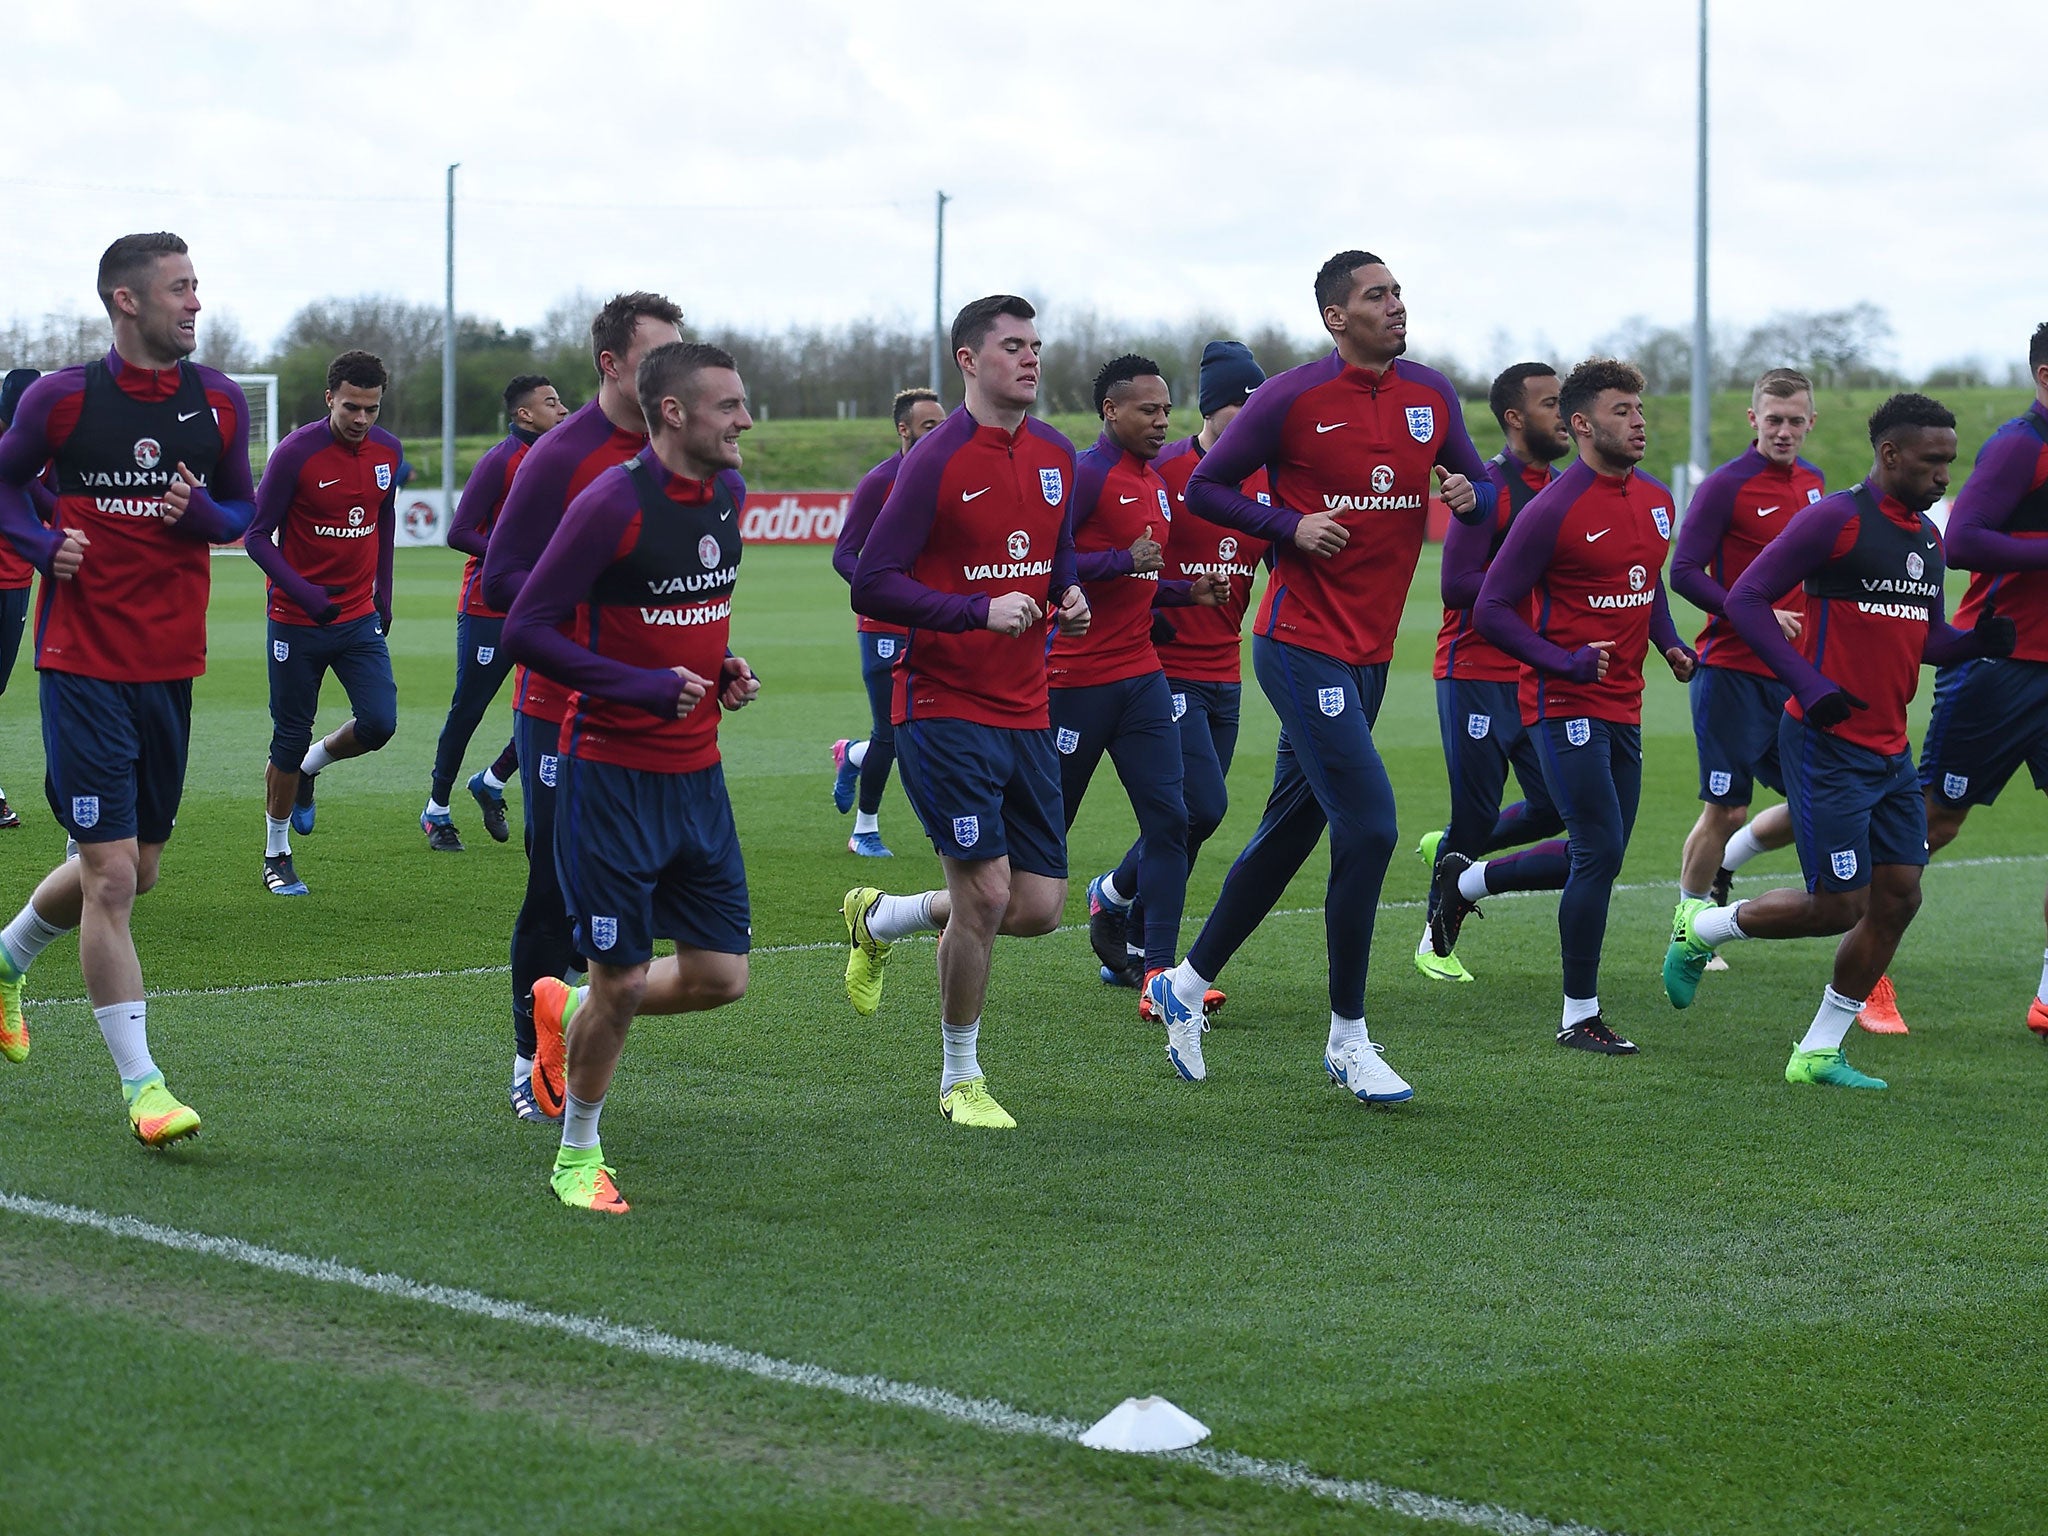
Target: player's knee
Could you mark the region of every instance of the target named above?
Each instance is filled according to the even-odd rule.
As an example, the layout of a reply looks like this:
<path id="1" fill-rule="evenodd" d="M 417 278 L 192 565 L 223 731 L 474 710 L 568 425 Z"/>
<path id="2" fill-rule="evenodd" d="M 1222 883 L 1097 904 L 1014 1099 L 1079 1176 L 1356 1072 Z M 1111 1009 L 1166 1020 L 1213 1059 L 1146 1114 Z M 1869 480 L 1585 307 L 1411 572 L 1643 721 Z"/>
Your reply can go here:
<path id="1" fill-rule="evenodd" d="M 1227 787 L 1219 780 L 1214 786 L 1189 783 L 1186 787 L 1186 806 L 1190 841 L 1195 844 L 1204 841 L 1217 830 L 1226 815 L 1228 807 Z"/>
<path id="2" fill-rule="evenodd" d="M 311 736 L 308 732 L 302 735 L 280 736 L 273 738 L 270 754 L 270 763 L 282 774 L 297 774 L 311 745 Z"/>
<path id="3" fill-rule="evenodd" d="M 396 715 L 394 711 L 389 714 L 357 715 L 355 722 L 355 737 L 358 744 L 367 752 L 374 752 L 382 749 L 394 736 L 397 728 Z"/>
<path id="4" fill-rule="evenodd" d="M 1619 839 L 1586 839 L 1574 838 L 1571 844 L 1573 873 L 1587 879 L 1611 882 L 1620 875 L 1625 848 Z"/>
<path id="5" fill-rule="evenodd" d="M 1746 805 L 1724 805 L 1712 802 L 1703 802 L 1701 820 L 1709 828 L 1725 836 L 1731 835 L 1747 821 L 1750 808 Z"/>
<path id="6" fill-rule="evenodd" d="M 1968 807 L 1946 805 L 1931 794 L 1927 798 L 1927 845 L 1930 852 L 1939 851 L 1955 839 L 1968 813 Z"/>
<path id="7" fill-rule="evenodd" d="M 719 956 L 716 964 L 707 967 L 698 987 L 702 1007 L 706 1009 L 718 1008 L 740 1000 L 747 992 L 750 977 L 748 956 L 743 955 Z"/>
<path id="8" fill-rule="evenodd" d="M 1006 871 L 992 865 L 978 866 L 970 878 L 959 882 L 952 892 L 952 915 L 949 926 L 955 922 L 970 931 L 992 935 L 1003 922 L 1011 904 L 1011 884 Z"/>

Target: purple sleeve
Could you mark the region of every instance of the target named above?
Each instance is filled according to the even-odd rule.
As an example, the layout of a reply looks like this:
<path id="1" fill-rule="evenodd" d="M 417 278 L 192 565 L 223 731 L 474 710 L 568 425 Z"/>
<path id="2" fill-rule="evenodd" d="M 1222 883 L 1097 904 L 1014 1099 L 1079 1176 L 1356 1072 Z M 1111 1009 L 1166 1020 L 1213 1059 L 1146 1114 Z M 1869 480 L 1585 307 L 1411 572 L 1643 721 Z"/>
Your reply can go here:
<path id="1" fill-rule="evenodd" d="M 1717 617 L 1725 613 L 1726 591 L 1708 572 L 1718 558 L 1731 523 L 1737 482 L 1733 475 L 1717 473 L 1703 481 L 1684 514 L 1672 557 L 1670 587 L 1700 610 Z"/>
<path id="2" fill-rule="evenodd" d="M 886 476 L 881 472 L 888 461 L 867 471 L 856 487 L 832 554 L 832 566 L 848 584 L 852 585 L 859 555 L 894 482 L 894 476 Z"/>
<path id="3" fill-rule="evenodd" d="M 672 718 L 684 685 L 673 670 L 643 668 L 597 654 L 561 631 L 591 593 L 599 577 L 619 556 L 624 538 L 639 508 L 627 476 L 607 472 L 571 504 L 557 531 L 522 584 L 504 623 L 502 642 L 513 657 L 560 684 L 664 718 Z"/>
<path id="4" fill-rule="evenodd" d="M 1054 553 L 1048 589 L 1050 601 L 1056 606 L 1068 591 L 1080 584 L 1077 553 L 1074 547 L 1072 505 L 1070 500 L 1068 516 L 1062 520 L 1060 532 Z M 1069 462 L 1071 475 L 1074 461 L 1070 456 Z M 986 605 L 984 601 L 983 618 L 985 623 Z"/>
<path id="5" fill-rule="evenodd" d="M 1983 654 L 1976 636 L 1970 631 L 1960 630 L 1945 621 L 1945 598 L 1938 596 L 1923 648 L 1923 663 L 1942 668 L 1978 658 Z"/>
<path id="6" fill-rule="evenodd" d="M 1597 677 L 1598 653 L 1591 645 L 1569 653 L 1536 633 L 1519 611 L 1548 566 L 1554 552 L 1559 525 L 1576 500 L 1575 492 L 1568 496 L 1538 497 L 1518 516 L 1486 574 L 1473 612 L 1476 627 L 1485 638 L 1532 668 L 1578 682 L 1594 682 Z"/>
<path id="7" fill-rule="evenodd" d="M 467 555 L 480 558 L 486 554 L 487 538 L 482 529 L 483 522 L 504 497 L 506 490 L 505 466 L 510 457 L 509 443 L 517 440 L 508 438 L 488 450 L 474 467 L 457 499 L 446 538 L 447 545 Z"/>
<path id="8" fill-rule="evenodd" d="M 294 433 L 269 460 L 255 498 L 255 511 L 245 533 L 244 550 L 269 580 L 310 618 L 315 618 L 333 603 L 324 589 L 307 580 L 288 564 L 276 540 L 290 509 L 304 465 L 321 444 L 315 433 L 299 439 Z"/>
<path id="9" fill-rule="evenodd" d="M 1162 578 L 1158 581 L 1158 589 L 1153 601 L 1153 607 L 1171 607 L 1194 606 L 1193 591 L 1193 581 Z"/>
<path id="10" fill-rule="evenodd" d="M 936 451 L 912 455 L 903 466 L 859 554 L 852 589 L 854 611 L 883 621 L 944 632 L 967 632 L 986 625 L 988 595 L 943 593 L 918 582 L 911 572 L 926 543 L 937 514 L 938 491 L 943 471 L 959 441 L 973 433 L 973 421 L 962 414 L 968 428 L 964 435 L 953 430 L 951 421 L 928 435 L 927 442 L 943 433 L 953 434 Z M 1066 551 L 1071 585 L 1071 535 L 1063 526 L 1061 545 Z M 1054 581 L 1060 576 L 1060 558 L 1055 552 Z"/>
<path id="11" fill-rule="evenodd" d="M 1244 480 L 1277 457 L 1283 425 L 1297 393 L 1276 389 L 1270 382 L 1257 389 L 1193 473 L 1185 492 L 1186 504 L 1207 520 L 1277 543 L 1291 541 L 1303 515 L 1274 501 L 1270 506 L 1243 494 L 1239 488 Z"/>
<path id="12" fill-rule="evenodd" d="M 1096 511 L 1110 465 L 1095 452 L 1087 452 L 1078 457 L 1073 476 L 1074 489 L 1069 506 L 1066 534 L 1070 545 L 1074 534 Z M 1132 574 L 1135 564 L 1128 548 L 1074 553 L 1075 576 L 1083 582 L 1109 580 Z M 1055 586 L 1055 593 L 1065 589 Z"/>
<path id="13" fill-rule="evenodd" d="M 1668 596 L 1661 574 L 1657 579 L 1649 630 L 1650 640 L 1660 653 L 1667 653 L 1674 648 L 1685 650 L 1688 655 L 1694 654 L 1678 634 L 1669 609 Z"/>
<path id="14" fill-rule="evenodd" d="M 1839 688 L 1785 639 L 1774 612 L 1774 603 L 1827 563 L 1841 533 L 1856 510 L 1856 502 L 1846 493 L 1799 509 L 1782 532 L 1766 545 L 1726 595 L 1725 616 L 1745 643 L 1795 693 L 1803 710 Z"/>
<path id="15" fill-rule="evenodd" d="M 75 376 L 50 375 L 33 383 L 21 398 L 14 423 L 0 437 L 0 534 L 27 560 L 46 575 L 52 557 L 63 542 L 62 535 L 39 518 L 30 486 L 36 482 L 53 454 L 47 441 L 47 418 L 56 400 L 75 391 Z"/>
<path id="16" fill-rule="evenodd" d="M 395 547 L 397 520 L 395 503 L 397 491 L 395 482 L 387 491 L 379 509 L 378 536 L 378 566 L 373 588 L 373 605 L 378 613 L 381 629 L 388 634 L 390 628 L 393 602 Z"/>
<path id="17" fill-rule="evenodd" d="M 1958 494 L 1945 533 L 1945 554 L 1951 566 L 1972 571 L 1999 572 L 2048 569 L 2048 539 L 2019 537 L 2002 531 L 2020 500 L 2033 489 L 2043 444 L 2031 428 L 2014 428 L 1997 433 L 1982 447 L 1966 484 Z"/>
<path id="18" fill-rule="evenodd" d="M 1471 513 L 1453 514 L 1453 523 L 1468 521 L 1490 527 L 1497 507 L 1500 490 L 1472 441 L 1465 423 L 1461 401 L 1448 379 L 1431 379 L 1445 403 L 1447 428 L 1435 462 L 1452 473 L 1464 475 L 1474 488 L 1476 501 Z"/>
<path id="19" fill-rule="evenodd" d="M 26 491 L 37 515 L 45 525 L 54 524 L 57 514 L 57 497 L 44 477 L 39 476 L 29 482 Z"/>
<path id="20" fill-rule="evenodd" d="M 1447 530 L 1443 548 L 1440 578 L 1440 593 L 1443 606 L 1451 611 L 1475 608 L 1492 553 L 1495 518 L 1490 516 L 1475 523 L 1454 517 Z"/>

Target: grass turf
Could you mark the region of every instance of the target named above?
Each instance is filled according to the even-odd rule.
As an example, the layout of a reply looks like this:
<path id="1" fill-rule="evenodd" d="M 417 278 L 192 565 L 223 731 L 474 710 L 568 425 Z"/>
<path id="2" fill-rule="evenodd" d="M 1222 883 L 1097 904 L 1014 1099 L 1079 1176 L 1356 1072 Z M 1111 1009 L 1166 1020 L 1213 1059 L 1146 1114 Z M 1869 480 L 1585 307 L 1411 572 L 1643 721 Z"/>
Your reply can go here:
<path id="1" fill-rule="evenodd" d="M 1090 1419 L 1128 1394 L 1160 1391 L 1208 1422 L 1224 1448 L 1619 1531 L 2030 1530 L 2048 1495 L 2034 1391 L 2043 1363 L 2038 1088 L 2048 1060 L 2020 1026 L 2039 946 L 2044 806 L 2023 784 L 1973 820 L 1927 878 L 1928 901 L 1893 970 L 1913 1036 L 1851 1041 L 1851 1058 L 1894 1083 L 1884 1096 L 1790 1089 L 1778 1074 L 1826 976 L 1826 944 L 1739 945 L 1687 1015 L 1669 1011 L 1656 978 L 1695 781 L 1682 688 L 1652 675 L 1642 816 L 1611 924 L 1602 1001 L 1645 1054 L 1621 1062 L 1557 1051 L 1554 901 L 1496 899 L 1460 947 L 1479 985 L 1430 984 L 1410 968 L 1424 871 L 1404 853 L 1389 878 L 1368 1005 L 1375 1033 L 1419 1093 L 1407 1110 L 1369 1113 L 1322 1083 L 1321 854 L 1231 969 L 1207 1085 L 1178 1084 L 1127 995 L 1098 987 L 1081 932 L 1000 946 L 982 1058 L 1021 1131 L 970 1137 L 940 1123 L 930 946 L 903 947 L 878 1018 L 858 1021 L 840 996 L 837 897 L 856 881 L 916 889 L 938 873 L 893 784 L 882 817 L 896 861 L 855 861 L 829 804 L 826 744 L 865 720 L 843 603 L 820 550 L 749 550 L 734 631 L 767 688 L 724 732 L 761 944 L 749 997 L 719 1014 L 639 1025 L 604 1119 L 633 1216 L 575 1217 L 543 1197 L 553 1134 L 510 1120 L 503 973 L 276 988 L 288 981 L 500 966 L 524 868 L 456 807 L 472 851 L 430 856 L 415 824 L 450 679 L 455 556 L 400 553 L 398 740 L 323 779 L 319 832 L 296 843 L 312 897 L 284 903 L 261 890 L 258 785 L 267 735 L 259 590 L 245 561 L 221 559 L 181 828 L 136 927 L 153 988 L 271 987 L 160 999 L 150 1010 L 158 1059 L 208 1122 L 198 1142 L 163 1156 L 133 1146 L 64 940 L 31 977 L 35 1054 L 0 1073 L 1 1188 L 545 1305 Z M 1 1368 L 13 1412 L 0 1529 L 116 1529 L 157 1489 L 167 1529 L 483 1530 L 533 1518 L 595 1530 L 1407 1530 L 1397 1517 L 657 1362 L 0 1214 Z M 1409 845 L 1445 808 L 1428 665 L 1435 569 L 1424 559 L 1380 729 Z M 0 704 L 0 767 L 29 825 L 0 839 L 10 906 L 62 848 L 37 799 L 33 688 L 24 673 Z M 1202 912 L 1259 812 L 1274 728 L 1252 688 L 1230 819 L 1197 869 L 1190 911 Z M 1109 866 L 1129 836 L 1129 813 L 1105 775 L 1074 830 L 1075 876 Z M 470 763 L 503 744 L 495 715 Z"/>

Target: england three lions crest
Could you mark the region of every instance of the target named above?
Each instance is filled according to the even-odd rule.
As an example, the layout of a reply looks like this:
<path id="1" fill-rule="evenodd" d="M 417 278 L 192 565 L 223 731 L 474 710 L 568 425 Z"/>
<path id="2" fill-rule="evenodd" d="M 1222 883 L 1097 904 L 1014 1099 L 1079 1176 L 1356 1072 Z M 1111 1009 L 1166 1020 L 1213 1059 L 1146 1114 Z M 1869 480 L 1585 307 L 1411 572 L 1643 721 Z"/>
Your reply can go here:
<path id="1" fill-rule="evenodd" d="M 379 463 L 375 468 L 375 482 L 378 490 L 385 491 L 391 489 L 393 476 L 392 466 L 387 463 Z"/>
<path id="2" fill-rule="evenodd" d="M 1660 538 L 1669 539 L 1671 531 L 1671 524 L 1669 508 L 1661 506 L 1651 508 L 1651 518 Z"/>
<path id="3" fill-rule="evenodd" d="M 1056 507 L 1060 505 L 1064 496 L 1064 483 L 1062 470 L 1055 468 L 1041 468 L 1039 472 L 1042 495 L 1047 504 Z"/>
<path id="4" fill-rule="evenodd" d="M 1429 443 L 1435 434 L 1434 407 L 1425 405 L 1407 407 L 1405 412 L 1406 424 L 1412 438 L 1419 443 Z"/>

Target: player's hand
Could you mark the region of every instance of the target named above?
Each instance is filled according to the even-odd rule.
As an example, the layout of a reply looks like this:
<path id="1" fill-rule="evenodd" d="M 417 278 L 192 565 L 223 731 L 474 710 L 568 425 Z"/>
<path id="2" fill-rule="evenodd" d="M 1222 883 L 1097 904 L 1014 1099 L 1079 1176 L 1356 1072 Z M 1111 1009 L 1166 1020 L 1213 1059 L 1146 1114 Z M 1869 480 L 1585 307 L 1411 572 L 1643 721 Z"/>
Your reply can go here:
<path id="1" fill-rule="evenodd" d="M 1219 577 L 1211 573 L 1203 573 L 1195 578 L 1191 585 L 1191 600 L 1196 605 L 1213 607 L 1220 606 L 1228 600 L 1229 586 L 1227 578 Z"/>
<path id="2" fill-rule="evenodd" d="M 1067 589 L 1058 602 L 1056 612 L 1056 623 L 1061 634 L 1075 636 L 1085 634 L 1089 629 L 1092 617 L 1084 592 L 1078 583 Z"/>
<path id="3" fill-rule="evenodd" d="M 1140 574 L 1154 572 L 1164 569 L 1163 546 L 1151 538 L 1152 527 L 1148 523 L 1143 533 L 1129 548 L 1133 563 L 1133 572 Z"/>
<path id="4" fill-rule="evenodd" d="M 389 637 L 392 631 L 393 619 L 393 612 L 389 603 L 378 605 L 375 609 L 379 634 L 384 637 Z"/>
<path id="5" fill-rule="evenodd" d="M 1803 628 L 1803 622 L 1801 614 L 1795 611 L 1774 609 L 1773 613 L 1784 639 L 1789 642 L 1797 640 Z"/>
<path id="6" fill-rule="evenodd" d="M 1443 465 L 1436 465 L 1435 472 L 1439 488 L 1439 495 L 1454 515 L 1462 516 L 1474 510 L 1478 503 L 1476 491 L 1469 479 L 1461 473 L 1448 472 Z"/>
<path id="7" fill-rule="evenodd" d="M 166 489 L 162 498 L 162 521 L 167 525 L 173 525 L 181 519 L 189 508 L 192 494 L 201 488 L 200 483 L 182 461 L 176 465 L 176 477 Z"/>
<path id="8" fill-rule="evenodd" d="M 1610 668 L 1611 654 L 1615 641 L 1595 641 L 1573 653 L 1570 679 L 1577 682 L 1604 682 Z"/>
<path id="9" fill-rule="evenodd" d="M 2012 654 L 2017 642 L 2016 623 L 2010 617 L 1997 614 L 1995 604 L 1989 604 L 1973 626 L 1971 633 L 1979 656 L 2001 658 Z"/>
<path id="10" fill-rule="evenodd" d="M 1310 513 L 1303 516 L 1293 533 L 1293 542 L 1305 553 L 1320 558 L 1328 558 L 1346 546 L 1349 540 L 1349 532 L 1329 513 Z"/>
<path id="11" fill-rule="evenodd" d="M 1149 638 L 1154 647 L 1173 645 L 1178 639 L 1178 630 L 1162 611 L 1153 610 Z"/>
<path id="12" fill-rule="evenodd" d="M 333 624 L 339 617 L 341 609 L 337 599 L 345 589 L 342 585 L 327 585 L 323 589 L 328 599 L 325 605 L 309 615 L 315 625 L 324 627 Z"/>
<path id="13" fill-rule="evenodd" d="M 1027 594 L 1019 592 L 1008 592 L 990 598 L 985 627 L 995 633 L 1014 637 L 1024 634 L 1044 616 L 1044 611 L 1037 602 Z"/>
<path id="14" fill-rule="evenodd" d="M 1866 710 L 1868 706 L 1866 702 L 1844 689 L 1837 688 L 1816 700 L 1804 710 L 1806 720 L 1818 728 L 1831 729 L 1844 723 L 1849 719 L 1852 710 Z"/>
<path id="15" fill-rule="evenodd" d="M 676 701 L 675 712 L 677 719 L 685 716 L 705 697 L 711 686 L 708 680 L 680 665 L 669 669 L 682 680 L 682 689 Z"/>
<path id="16" fill-rule="evenodd" d="M 760 691 L 760 682 L 744 658 L 729 654 L 721 662 L 719 703 L 727 710 L 736 710 L 753 701 Z"/>
<path id="17" fill-rule="evenodd" d="M 74 578 L 83 563 L 84 552 L 91 542 L 81 529 L 65 528 L 61 542 L 51 558 L 48 575 L 53 579 L 68 580 Z"/>
<path id="18" fill-rule="evenodd" d="M 1681 644 L 1665 650 L 1664 655 L 1676 680 L 1682 683 L 1689 682 L 1696 669 L 1697 659 L 1694 653 Z"/>

